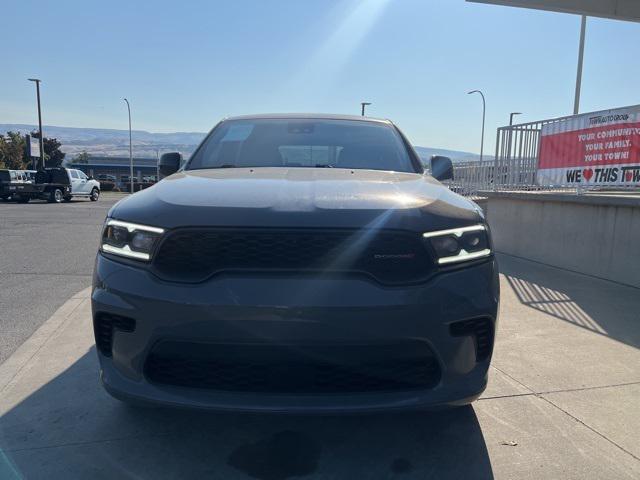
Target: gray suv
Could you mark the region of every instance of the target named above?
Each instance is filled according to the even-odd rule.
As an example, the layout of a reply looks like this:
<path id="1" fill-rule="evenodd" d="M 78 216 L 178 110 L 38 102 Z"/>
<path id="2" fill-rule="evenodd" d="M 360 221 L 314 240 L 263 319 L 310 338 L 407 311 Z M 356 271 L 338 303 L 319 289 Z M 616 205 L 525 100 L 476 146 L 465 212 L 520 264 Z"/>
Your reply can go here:
<path id="1" fill-rule="evenodd" d="M 448 190 L 434 178 L 452 178 L 451 160 L 441 157 L 432 159 L 432 175 L 427 174 L 407 140 L 391 121 L 346 116 L 308 115 L 263 115 L 227 118 L 216 126 L 184 165 L 178 153 L 162 155 L 159 167 L 166 179 L 117 203 L 107 215 L 95 267 L 92 296 L 93 322 L 102 381 L 109 394 L 126 401 L 238 411 L 347 412 L 418 408 L 471 403 L 485 389 L 493 346 L 499 299 L 497 269 L 487 225 L 478 205 Z"/>

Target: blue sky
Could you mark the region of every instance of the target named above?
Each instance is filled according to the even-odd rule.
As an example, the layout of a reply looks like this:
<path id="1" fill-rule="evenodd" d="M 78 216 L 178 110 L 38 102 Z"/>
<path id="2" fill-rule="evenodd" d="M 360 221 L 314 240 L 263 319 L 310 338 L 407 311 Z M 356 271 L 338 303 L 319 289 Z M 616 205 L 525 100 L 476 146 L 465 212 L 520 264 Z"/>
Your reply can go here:
<path id="1" fill-rule="evenodd" d="M 25 78 L 35 76 L 42 78 L 43 122 L 49 125 L 127 129 L 125 95 L 131 102 L 134 129 L 164 132 L 209 130 L 222 116 L 268 112 L 300 112 L 359 113 L 359 101 L 373 101 L 368 114 L 395 120 L 414 144 L 479 152 L 481 98 L 465 94 L 468 90 L 482 88 L 487 98 L 486 152 L 492 153 L 496 127 L 507 124 L 509 111 L 525 112 L 519 119 L 529 121 L 572 113 L 580 18 L 572 15 L 467 3 L 462 0 L 251 0 L 187 2 L 75 1 L 39 2 L 25 0 L 3 4 L 0 43 L 3 47 L 0 81 L 0 123 L 36 123 L 34 86 Z M 588 19 L 581 112 L 640 103 L 639 24 L 592 18 Z"/>

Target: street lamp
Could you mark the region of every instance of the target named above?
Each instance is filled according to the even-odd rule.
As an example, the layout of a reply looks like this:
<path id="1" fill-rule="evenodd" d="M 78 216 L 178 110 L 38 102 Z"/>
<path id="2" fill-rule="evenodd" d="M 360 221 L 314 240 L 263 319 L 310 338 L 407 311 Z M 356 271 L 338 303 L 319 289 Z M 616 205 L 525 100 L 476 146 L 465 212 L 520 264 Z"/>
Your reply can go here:
<path id="1" fill-rule="evenodd" d="M 370 103 L 372 102 L 361 102 L 361 116 L 365 116 L 365 107 L 372 104 Z"/>
<path id="2" fill-rule="evenodd" d="M 480 158 L 481 163 L 483 160 L 483 147 L 484 137 L 485 117 L 486 107 L 485 98 L 483 94 L 480 90 L 473 90 L 467 93 L 470 94 L 477 93 L 481 94 L 483 107 L 482 126 L 481 139 Z"/>
<path id="3" fill-rule="evenodd" d="M 39 138 L 40 160 L 40 168 L 44 170 L 45 166 L 44 159 L 43 136 L 42 126 L 41 109 L 40 94 L 40 90 L 39 86 L 41 81 L 42 80 L 33 78 L 28 78 L 29 81 L 35 82 L 36 86 L 37 96 L 38 118 L 39 126 Z"/>
<path id="4" fill-rule="evenodd" d="M 131 194 L 135 193 L 134 192 L 133 171 L 132 147 L 132 143 L 131 122 L 131 117 L 129 101 L 126 98 L 122 99 L 126 102 L 128 110 L 129 128 L 129 149 L 130 171 L 130 178 Z"/>
<path id="5" fill-rule="evenodd" d="M 509 128 L 508 141 L 507 158 L 509 159 L 511 158 L 512 138 L 513 130 Z M 519 115 L 522 113 L 520 112 L 512 112 L 511 111 L 510 116 L 509 126 L 513 126 L 513 118 L 515 115 Z"/>
<path id="6" fill-rule="evenodd" d="M 579 45 L 579 49 L 576 81 L 574 103 L 574 115 L 578 115 L 579 111 L 580 97 L 582 76 L 584 53 L 585 36 L 587 16 L 583 15 L 581 17 L 581 25 Z"/>

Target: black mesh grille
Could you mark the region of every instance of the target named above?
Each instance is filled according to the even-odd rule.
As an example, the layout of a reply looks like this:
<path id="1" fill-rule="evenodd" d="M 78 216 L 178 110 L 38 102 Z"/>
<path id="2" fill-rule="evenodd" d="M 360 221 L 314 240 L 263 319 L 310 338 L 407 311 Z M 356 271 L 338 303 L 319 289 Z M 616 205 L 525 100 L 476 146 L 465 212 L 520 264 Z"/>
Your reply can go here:
<path id="1" fill-rule="evenodd" d="M 479 361 L 485 360 L 490 356 L 493 345 L 493 324 L 490 318 L 477 318 L 458 322 L 451 324 L 450 328 L 453 336 L 474 336 L 476 344 L 476 359 Z"/>
<path id="2" fill-rule="evenodd" d="M 440 369 L 428 348 L 422 345 L 418 349 L 405 346 L 365 346 L 299 347 L 252 345 L 242 345 L 226 346 L 171 342 L 154 349 L 148 357 L 145 366 L 145 375 L 151 382 L 185 387 L 240 392 L 309 393 L 346 393 L 388 391 L 401 391 L 433 388 L 440 380 Z"/>
<path id="3" fill-rule="evenodd" d="M 170 233 L 160 246 L 154 260 L 154 269 L 159 276 L 170 280 L 197 282 L 224 271 L 244 271 L 353 272 L 364 273 L 372 276 L 382 283 L 405 283 L 417 281 L 427 277 L 433 265 L 419 235 L 415 233 L 399 231 L 349 230 L 330 231 L 309 229 L 285 230 L 241 229 L 237 230 L 219 229 L 180 229 Z"/>
<path id="4" fill-rule="evenodd" d="M 95 316 L 94 323 L 94 330 L 97 349 L 104 355 L 111 356 L 112 352 L 112 342 L 114 329 L 127 332 L 131 332 L 135 330 L 135 320 L 127 317 L 109 314 L 100 313 Z"/>

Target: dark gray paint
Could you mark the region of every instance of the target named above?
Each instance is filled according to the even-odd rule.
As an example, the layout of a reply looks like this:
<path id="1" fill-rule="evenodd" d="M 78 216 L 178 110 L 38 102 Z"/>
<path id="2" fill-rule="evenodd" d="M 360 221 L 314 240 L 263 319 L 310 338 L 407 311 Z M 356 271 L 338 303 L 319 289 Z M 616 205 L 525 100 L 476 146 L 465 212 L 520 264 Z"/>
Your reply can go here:
<path id="1" fill-rule="evenodd" d="M 137 322 L 135 332 L 114 332 L 112 359 L 99 353 L 103 385 L 116 397 L 137 401 L 153 401 L 171 405 L 243 411 L 344 412 L 413 408 L 467 403 L 478 397 L 486 386 L 489 360 L 476 362 L 473 337 L 452 337 L 448 325 L 454 321 L 485 316 L 496 322 L 499 292 L 496 263 L 492 257 L 460 267 L 446 268 L 420 285 L 385 287 L 367 278 L 288 277 L 276 274 L 219 275 L 198 284 L 184 285 L 162 281 L 134 260 L 125 262 L 98 254 L 91 302 L 94 314 L 105 312 L 134 318 Z M 181 171 L 115 205 L 108 214 L 116 219 L 169 229 L 194 226 L 279 227 L 398 229 L 417 233 L 483 223 L 478 206 L 451 191 L 426 174 L 349 169 L 275 168 L 231 168 Z M 293 344 L 308 342 L 392 342 L 417 339 L 429 345 L 441 366 L 442 379 L 434 389 L 422 391 L 345 395 L 296 395 L 240 394 L 152 385 L 143 375 L 144 360 L 155 342 L 164 339 L 216 343 L 229 343 L 262 341 Z"/>

